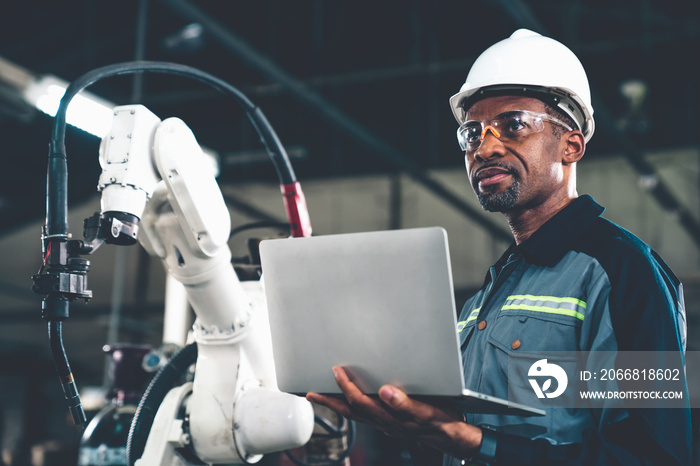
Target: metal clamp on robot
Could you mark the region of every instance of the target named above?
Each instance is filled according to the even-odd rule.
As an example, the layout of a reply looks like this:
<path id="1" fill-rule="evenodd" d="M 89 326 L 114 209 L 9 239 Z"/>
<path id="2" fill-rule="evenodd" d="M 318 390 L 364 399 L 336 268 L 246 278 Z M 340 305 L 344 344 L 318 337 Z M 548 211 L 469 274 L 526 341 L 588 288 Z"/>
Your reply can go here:
<path id="1" fill-rule="evenodd" d="M 303 446 L 310 439 L 314 426 L 313 408 L 305 399 L 278 391 L 264 297 L 259 281 L 241 283 L 234 270 L 229 249 L 230 215 L 213 173 L 192 131 L 178 118 L 162 120 L 140 104 L 115 108 L 112 130 L 101 142 L 99 159 L 102 171 L 97 188 L 102 192 L 101 212 L 84 221 L 85 240 L 69 240 L 67 225 L 65 133 L 65 112 L 70 99 L 89 84 L 105 77 L 144 71 L 178 74 L 195 78 L 232 95 L 244 106 L 276 166 L 294 236 L 310 235 L 310 224 L 303 196 L 282 146 L 259 109 L 228 84 L 198 70 L 175 64 L 152 62 L 135 62 L 104 67 L 89 73 L 73 82 L 63 97 L 56 119 L 49 157 L 47 204 L 47 223 L 43 234 L 44 266 L 34 278 L 34 291 L 44 295 L 44 316 L 53 332 L 52 345 L 59 375 L 76 425 L 86 421 L 61 341 L 60 323 L 68 317 L 68 303 L 77 298 L 91 298 L 86 282 L 89 262 L 79 256 L 91 253 L 104 242 L 123 245 L 139 242 L 149 253 L 163 260 L 170 275 L 183 285 L 196 316 L 193 330 L 196 346 L 185 348 L 170 361 L 186 368 L 196 361 L 194 381 L 155 394 L 154 382 L 173 376 L 159 372 L 142 400 L 134 420 L 148 418 L 140 430 L 131 424 L 129 463 L 140 466 L 202 464 L 245 464 L 258 462 L 264 454 Z"/>

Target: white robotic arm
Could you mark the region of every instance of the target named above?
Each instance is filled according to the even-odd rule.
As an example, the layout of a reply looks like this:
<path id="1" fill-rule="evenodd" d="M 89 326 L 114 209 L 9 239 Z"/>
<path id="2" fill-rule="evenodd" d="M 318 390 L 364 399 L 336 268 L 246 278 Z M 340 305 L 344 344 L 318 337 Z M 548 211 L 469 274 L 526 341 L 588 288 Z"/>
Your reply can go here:
<path id="1" fill-rule="evenodd" d="M 104 138 L 100 149 L 102 205 L 103 217 L 110 219 L 113 238 L 134 239 L 139 224 L 138 240 L 149 253 L 163 259 L 171 276 L 184 285 L 196 318 L 193 328 L 198 351 L 194 382 L 176 389 L 166 399 L 156 417 L 142 457 L 135 465 L 188 464 L 175 450 L 188 443 L 199 460 L 211 464 L 244 464 L 256 462 L 266 453 L 302 446 L 310 439 L 314 423 L 313 409 L 305 399 L 277 391 L 265 301 L 259 282 L 240 282 L 233 268 L 227 242 L 230 230 L 229 213 L 212 172 L 193 134 L 181 120 L 172 117 L 163 121 L 140 104 L 116 108 L 112 132 Z M 183 404 L 190 420 L 186 429 L 175 416 Z"/>

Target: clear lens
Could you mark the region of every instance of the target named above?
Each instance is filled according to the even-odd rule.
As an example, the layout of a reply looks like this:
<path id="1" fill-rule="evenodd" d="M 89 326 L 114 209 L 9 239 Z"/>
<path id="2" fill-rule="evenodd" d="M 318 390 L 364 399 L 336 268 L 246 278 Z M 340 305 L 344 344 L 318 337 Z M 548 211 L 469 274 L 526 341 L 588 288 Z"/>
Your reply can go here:
<path id="1" fill-rule="evenodd" d="M 498 115 L 491 121 L 487 120 L 481 121 L 470 120 L 461 125 L 457 131 L 457 135 L 458 141 L 462 150 L 469 152 L 476 150 L 480 145 L 483 128 L 490 125 L 497 130 L 492 132 L 494 136 L 502 140 L 512 141 L 517 140 L 542 131 L 544 128 L 544 120 L 561 126 L 569 131 L 573 130 L 567 124 L 546 114 L 533 112 L 525 110 L 517 110 L 502 113 Z"/>
<path id="2" fill-rule="evenodd" d="M 473 121 L 470 121 L 460 126 L 457 132 L 458 141 L 463 151 L 477 147 L 480 142 L 481 127 L 481 123 Z"/>
<path id="3" fill-rule="evenodd" d="M 525 137 L 543 130 L 544 126 L 542 118 L 538 115 L 534 115 L 521 112 L 509 112 L 505 114 L 497 116 L 493 123 L 494 126 L 500 130 L 502 137 L 510 140 L 514 140 L 520 138 Z"/>

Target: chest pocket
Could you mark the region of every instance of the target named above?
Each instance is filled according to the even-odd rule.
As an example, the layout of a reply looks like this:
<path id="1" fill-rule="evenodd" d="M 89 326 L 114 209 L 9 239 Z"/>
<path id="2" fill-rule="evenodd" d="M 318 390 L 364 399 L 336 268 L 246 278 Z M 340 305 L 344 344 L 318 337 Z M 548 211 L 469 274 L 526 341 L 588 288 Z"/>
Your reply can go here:
<path id="1" fill-rule="evenodd" d="M 507 378 L 507 387 L 491 385 L 492 378 L 482 377 L 483 391 L 492 391 L 514 402 L 546 409 L 552 406 L 552 400 L 537 398 L 531 379 L 531 370 L 541 359 L 547 359 L 547 364 L 554 364 L 564 370 L 570 379 L 576 372 L 579 362 L 579 346 L 581 330 L 586 314 L 586 303 L 576 298 L 546 296 L 514 295 L 507 298 L 493 324 L 487 339 L 489 347 L 484 361 Z M 571 432 L 581 430 L 571 429 L 571 422 L 563 422 L 550 412 L 546 417 L 529 419 L 527 422 L 547 428 L 549 438 L 566 439 L 571 437 Z M 544 385 L 546 378 L 534 378 L 545 393 L 553 393 L 559 388 L 559 379 L 550 381 L 548 385 Z M 566 389 L 558 400 L 561 406 L 567 406 L 569 396 L 573 396 L 573 392 Z"/>
<path id="2" fill-rule="evenodd" d="M 527 393 L 533 394 L 528 380 L 528 371 L 535 362 L 541 359 L 546 359 L 563 367 L 569 372 L 574 370 L 577 362 L 581 329 L 585 316 L 586 302 L 573 298 L 563 298 L 547 296 L 515 295 L 508 297 L 501 309 L 488 336 L 488 341 L 491 348 L 490 362 L 498 366 L 503 373 L 508 374 L 509 383 L 524 387 Z"/>
<path id="3" fill-rule="evenodd" d="M 517 353 L 532 352 L 549 352 L 578 351 L 580 333 L 586 311 L 586 303 L 576 298 L 564 297 L 521 295 L 512 295 L 507 298 L 500 311 L 494 326 L 489 336 L 489 342 L 515 357 L 518 357 Z"/>

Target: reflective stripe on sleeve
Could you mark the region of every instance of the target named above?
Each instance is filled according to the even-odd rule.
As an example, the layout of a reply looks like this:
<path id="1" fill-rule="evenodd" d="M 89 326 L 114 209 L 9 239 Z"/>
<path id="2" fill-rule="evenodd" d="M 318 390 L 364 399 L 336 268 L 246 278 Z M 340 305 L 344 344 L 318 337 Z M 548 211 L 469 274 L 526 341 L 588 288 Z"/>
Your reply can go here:
<path id="1" fill-rule="evenodd" d="M 464 321 L 462 321 L 458 322 L 457 326 L 458 332 L 460 332 L 465 328 L 466 324 L 472 321 L 477 319 L 480 309 L 479 307 L 471 312 L 468 318 Z"/>

